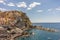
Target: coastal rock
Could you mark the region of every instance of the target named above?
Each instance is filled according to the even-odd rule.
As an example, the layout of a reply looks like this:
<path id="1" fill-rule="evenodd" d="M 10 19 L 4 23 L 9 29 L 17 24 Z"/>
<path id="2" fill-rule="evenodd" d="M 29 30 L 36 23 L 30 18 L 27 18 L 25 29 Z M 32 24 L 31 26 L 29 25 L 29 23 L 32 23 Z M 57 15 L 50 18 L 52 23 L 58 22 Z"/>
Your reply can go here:
<path id="1" fill-rule="evenodd" d="M 16 37 L 21 36 L 29 36 L 30 35 L 28 31 L 27 33 L 27 30 L 35 28 L 36 29 L 48 31 L 53 32 L 55 31 L 48 28 L 44 28 L 40 26 L 32 26 L 32 24 L 28 17 L 27 18 L 26 13 L 19 11 L 13 10 L 15 11 L 4 11 L 6 12 L 0 11 L 0 40 L 15 40 Z M 32 34 L 34 34 L 33 32 Z"/>
<path id="2" fill-rule="evenodd" d="M 28 28 L 32 25 L 32 24 L 29 19 L 26 15 L 26 14 L 20 11 L 6 11 L 4 12 L 0 11 L 0 39 L 3 40 L 14 40 L 14 36 L 15 37 L 19 35 L 22 36 L 23 31 L 24 33 L 23 29 Z M 1 39 L 1 37 L 2 37 L 2 38 Z"/>

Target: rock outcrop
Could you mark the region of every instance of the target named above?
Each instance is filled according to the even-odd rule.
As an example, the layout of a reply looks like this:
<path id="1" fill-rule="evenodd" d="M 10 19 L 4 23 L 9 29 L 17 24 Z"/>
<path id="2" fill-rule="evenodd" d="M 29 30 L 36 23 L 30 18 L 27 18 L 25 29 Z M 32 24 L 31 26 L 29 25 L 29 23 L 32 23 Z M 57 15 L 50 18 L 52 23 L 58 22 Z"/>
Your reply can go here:
<path id="1" fill-rule="evenodd" d="M 21 12 L 17 11 L 8 11 L 2 12 L 1 10 L 0 15 L 0 39 L 3 40 L 14 40 L 12 39 L 18 35 L 22 35 L 23 31 L 23 29 L 28 28 L 32 25 L 32 24 L 29 19 L 26 15 L 26 14 L 20 11 Z"/>
<path id="2" fill-rule="evenodd" d="M 0 40 L 16 40 L 14 39 L 18 36 L 29 36 L 30 34 L 25 30 L 33 29 L 31 28 L 36 28 L 40 30 L 44 30 L 49 31 L 52 30 L 50 31 L 55 31 L 50 29 L 46 30 L 46 28 L 41 27 L 39 26 L 40 27 L 36 26 L 32 26 L 32 24 L 28 17 L 27 18 L 26 14 L 20 11 L 8 11 L 2 12 L 1 10 L 0 15 Z"/>

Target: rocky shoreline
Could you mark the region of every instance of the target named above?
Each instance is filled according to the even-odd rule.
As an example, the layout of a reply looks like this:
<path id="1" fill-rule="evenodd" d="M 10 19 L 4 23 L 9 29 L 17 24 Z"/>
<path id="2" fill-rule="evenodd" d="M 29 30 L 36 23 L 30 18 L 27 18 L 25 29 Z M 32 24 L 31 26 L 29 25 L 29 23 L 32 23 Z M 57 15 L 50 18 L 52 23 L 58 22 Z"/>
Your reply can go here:
<path id="1" fill-rule="evenodd" d="M 54 29 L 46 28 L 39 26 L 33 26 L 31 22 L 27 16 L 26 15 L 26 14 L 20 11 L 12 10 L 14 11 L 6 11 L 4 12 L 0 11 L 0 40 L 15 40 L 15 38 L 20 37 L 24 37 L 22 36 L 26 37 L 24 36 L 30 36 L 31 35 L 27 30 L 35 29 L 47 31 L 52 32 L 56 32 L 56 30 Z"/>

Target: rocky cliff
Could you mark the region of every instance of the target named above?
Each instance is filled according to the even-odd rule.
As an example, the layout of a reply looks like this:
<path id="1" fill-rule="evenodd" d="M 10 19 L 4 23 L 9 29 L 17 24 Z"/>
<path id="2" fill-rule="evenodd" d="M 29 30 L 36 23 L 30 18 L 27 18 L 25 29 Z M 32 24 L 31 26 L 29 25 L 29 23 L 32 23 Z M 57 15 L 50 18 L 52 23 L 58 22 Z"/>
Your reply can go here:
<path id="1" fill-rule="evenodd" d="M 0 11 L 0 40 L 14 40 L 12 39 L 18 35 L 22 35 L 20 34 L 24 31 L 21 31 L 26 28 L 29 28 L 32 24 L 29 19 L 26 15 L 26 14 L 20 11 L 6 11 L 4 12 Z M 14 35 L 15 36 L 12 35 L 13 33 Z"/>
<path id="2" fill-rule="evenodd" d="M 0 12 L 0 26 L 14 26 L 14 25 L 18 27 L 26 26 L 30 26 L 31 24 L 30 20 L 29 19 L 26 15 L 26 14 L 20 11 L 21 12 L 17 11 L 6 11 L 4 12 Z"/>
<path id="3" fill-rule="evenodd" d="M 34 28 L 41 30 L 50 31 L 50 32 L 54 32 L 56 30 L 52 30 L 48 28 L 44 28 L 40 26 L 32 26 L 32 24 L 28 17 L 25 15 L 27 14 L 20 11 L 6 11 L 4 12 L 0 11 L 0 40 L 16 40 L 14 39 L 18 36 L 29 36 L 30 34 L 25 30 L 28 30 Z"/>

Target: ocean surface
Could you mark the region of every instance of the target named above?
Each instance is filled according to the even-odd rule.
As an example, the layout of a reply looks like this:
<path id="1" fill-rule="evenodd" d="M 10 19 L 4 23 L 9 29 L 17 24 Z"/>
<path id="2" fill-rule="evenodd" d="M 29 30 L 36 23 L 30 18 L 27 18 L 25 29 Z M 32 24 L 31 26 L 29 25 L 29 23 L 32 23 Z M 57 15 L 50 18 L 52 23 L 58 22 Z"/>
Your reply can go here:
<path id="1" fill-rule="evenodd" d="M 19 37 L 15 40 L 60 40 L 60 31 L 58 32 L 50 32 L 41 30 L 33 29 L 31 30 L 30 31 L 30 32 L 34 32 L 35 34 L 28 37 Z M 53 28 L 59 30 L 60 30 L 60 23 L 33 23 L 33 25 L 42 26 L 46 28 Z"/>

